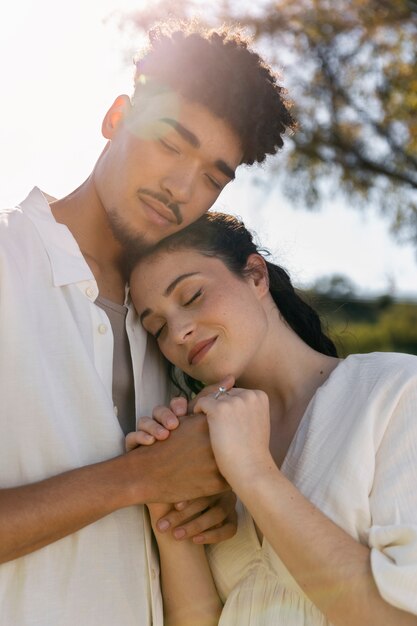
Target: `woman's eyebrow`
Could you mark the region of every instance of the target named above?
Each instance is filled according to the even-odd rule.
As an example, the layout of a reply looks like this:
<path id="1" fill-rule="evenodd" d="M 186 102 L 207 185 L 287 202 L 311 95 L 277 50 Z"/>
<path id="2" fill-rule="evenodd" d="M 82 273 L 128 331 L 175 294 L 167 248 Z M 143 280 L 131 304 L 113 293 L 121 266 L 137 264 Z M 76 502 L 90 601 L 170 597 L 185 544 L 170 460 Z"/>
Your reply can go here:
<path id="1" fill-rule="evenodd" d="M 190 272 L 181 275 L 174 279 L 168 286 L 165 290 L 163 295 L 166 297 L 172 293 L 179 283 L 189 277 L 194 276 L 201 272 Z M 150 315 L 154 311 L 150 308 L 146 308 L 141 314 L 139 319 L 140 319 L 141 324 L 145 318 Z"/>
<path id="2" fill-rule="evenodd" d="M 199 274 L 199 272 L 189 272 L 191 273 L 186 273 L 179 276 L 170 283 L 166 289 L 164 293 L 164 296 L 169 296 L 172 292 L 180 282 L 189 277 Z"/>

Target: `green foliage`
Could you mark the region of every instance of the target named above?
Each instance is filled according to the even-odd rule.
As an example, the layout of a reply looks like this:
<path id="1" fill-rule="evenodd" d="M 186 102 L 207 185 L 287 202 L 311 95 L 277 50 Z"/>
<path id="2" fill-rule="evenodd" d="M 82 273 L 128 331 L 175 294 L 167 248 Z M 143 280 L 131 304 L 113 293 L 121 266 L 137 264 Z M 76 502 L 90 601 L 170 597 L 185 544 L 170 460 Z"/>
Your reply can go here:
<path id="1" fill-rule="evenodd" d="M 174 15 L 182 18 L 202 14 L 210 25 L 237 21 L 252 32 L 258 45 L 278 68 L 284 67 L 284 78 L 296 107 L 299 129 L 280 156 L 279 171 L 284 190 L 294 202 L 311 207 L 319 206 L 322 199 L 336 192 L 347 196 L 351 206 L 366 206 L 372 203 L 388 214 L 393 230 L 417 245 L 417 0 L 273 0 L 262 0 L 256 3 L 226 0 L 208 6 L 201 0 L 163 0 L 128 18 L 140 30 L 147 30 L 155 20 Z"/>
<path id="2" fill-rule="evenodd" d="M 316 292 L 310 293 L 309 298 L 320 313 L 325 326 L 336 345 L 341 356 L 345 356 L 352 353 L 360 353 L 376 351 L 393 351 L 417 354 L 417 302 L 406 302 L 396 301 L 388 295 L 373 299 L 361 299 L 351 294 L 346 297 L 328 294 L 324 295 Z"/>

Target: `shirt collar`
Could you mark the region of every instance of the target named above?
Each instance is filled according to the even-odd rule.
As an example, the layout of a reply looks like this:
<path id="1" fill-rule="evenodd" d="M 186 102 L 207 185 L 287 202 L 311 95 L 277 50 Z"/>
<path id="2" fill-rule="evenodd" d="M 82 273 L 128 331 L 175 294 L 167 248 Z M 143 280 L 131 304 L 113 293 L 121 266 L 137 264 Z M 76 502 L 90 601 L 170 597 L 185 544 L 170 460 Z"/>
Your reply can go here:
<path id="1" fill-rule="evenodd" d="M 47 252 L 51 267 L 54 286 L 58 287 L 87 280 L 95 280 L 93 275 L 81 252 L 75 239 L 68 228 L 56 221 L 45 197 L 38 187 L 34 187 L 25 200 L 20 203 L 19 207 L 35 226 Z"/>

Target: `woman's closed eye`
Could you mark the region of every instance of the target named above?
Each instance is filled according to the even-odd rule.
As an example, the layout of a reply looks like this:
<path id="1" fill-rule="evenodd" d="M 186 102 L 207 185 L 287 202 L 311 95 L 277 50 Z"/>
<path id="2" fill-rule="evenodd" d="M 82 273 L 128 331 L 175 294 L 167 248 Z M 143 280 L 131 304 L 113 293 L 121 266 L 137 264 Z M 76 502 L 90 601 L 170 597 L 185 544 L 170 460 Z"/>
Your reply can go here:
<path id="1" fill-rule="evenodd" d="M 181 305 L 185 307 L 190 305 L 197 300 L 203 294 L 203 290 L 200 288 L 187 300 Z M 153 336 L 157 341 L 160 337 L 165 328 L 166 328 L 167 324 L 165 321 L 158 329 L 156 332 L 149 331 Z"/>
<path id="2" fill-rule="evenodd" d="M 198 291 L 194 293 L 192 297 L 187 301 L 185 302 L 183 306 L 187 306 L 191 304 L 201 296 L 203 292 L 202 293 L 202 289 L 199 289 Z"/>
<path id="3" fill-rule="evenodd" d="M 153 335 L 156 340 L 158 340 L 162 332 L 166 326 L 166 323 L 164 323 Z"/>

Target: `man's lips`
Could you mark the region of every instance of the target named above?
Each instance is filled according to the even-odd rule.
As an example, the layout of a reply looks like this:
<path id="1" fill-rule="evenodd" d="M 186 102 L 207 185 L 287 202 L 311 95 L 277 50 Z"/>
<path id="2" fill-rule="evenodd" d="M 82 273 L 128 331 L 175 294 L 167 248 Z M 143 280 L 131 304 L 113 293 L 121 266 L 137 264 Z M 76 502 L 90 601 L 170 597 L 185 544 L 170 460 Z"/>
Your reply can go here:
<path id="1" fill-rule="evenodd" d="M 194 365 L 198 363 L 205 355 L 211 348 L 217 340 L 217 336 L 207 339 L 197 343 L 190 351 L 188 355 L 188 362 L 190 365 Z"/>
<path id="2" fill-rule="evenodd" d="M 146 194 L 139 194 L 139 197 L 142 202 L 147 205 L 153 210 L 160 216 L 164 219 L 174 224 L 178 224 L 178 221 L 172 210 L 164 204 L 158 200 L 153 198 Z"/>

